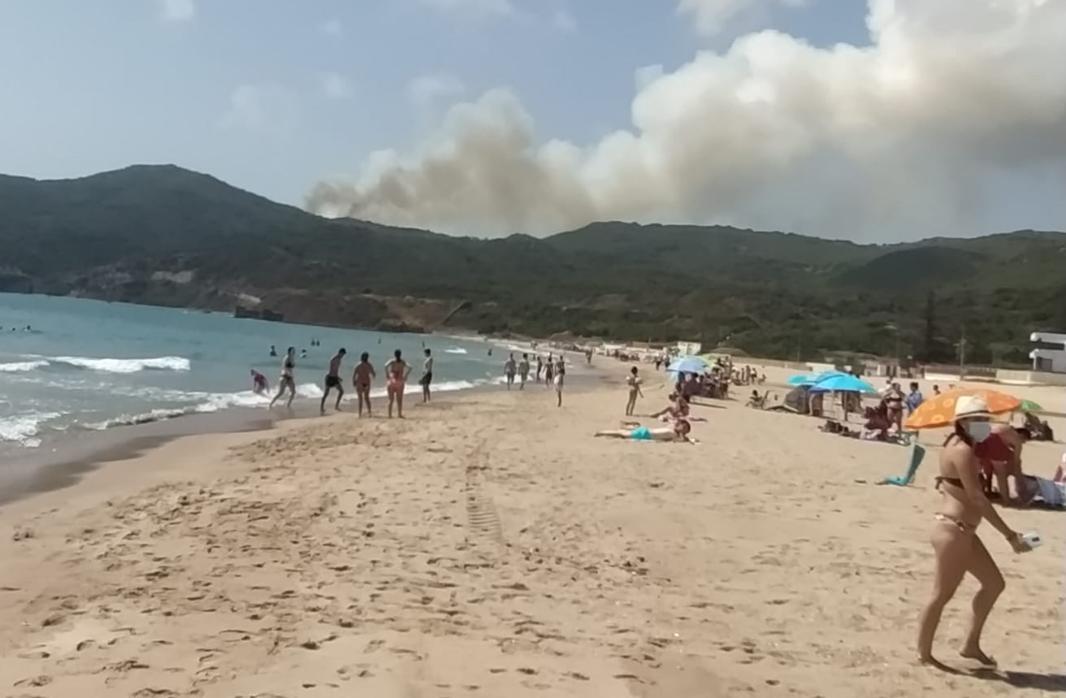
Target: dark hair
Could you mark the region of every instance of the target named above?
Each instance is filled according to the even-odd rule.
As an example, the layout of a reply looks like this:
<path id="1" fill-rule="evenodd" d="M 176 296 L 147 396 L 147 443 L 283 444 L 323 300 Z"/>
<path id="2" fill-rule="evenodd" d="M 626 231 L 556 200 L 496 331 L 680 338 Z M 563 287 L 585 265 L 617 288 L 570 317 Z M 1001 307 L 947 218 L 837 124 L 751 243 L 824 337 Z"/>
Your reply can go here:
<path id="1" fill-rule="evenodd" d="M 431 350 L 429 348 L 425 348 L 424 352 L 426 356 L 429 356 L 431 354 Z"/>
<path id="2" fill-rule="evenodd" d="M 361 355 L 361 361 L 365 362 L 368 361 L 369 357 L 369 353 L 364 351 Z"/>
<path id="3" fill-rule="evenodd" d="M 911 381 L 910 386 L 913 389 L 917 389 L 919 388 L 919 384 L 916 382 L 912 382 Z"/>
<path id="4" fill-rule="evenodd" d="M 400 359 L 402 354 L 401 350 L 398 349 L 394 351 L 394 356 L 396 359 Z"/>
<path id="5" fill-rule="evenodd" d="M 347 353 L 345 347 L 344 349 L 343 347 L 339 349 L 338 353 L 341 354 L 345 354 Z"/>
<path id="6" fill-rule="evenodd" d="M 631 369 L 631 373 L 635 375 L 636 374 L 638 373 L 638 368 L 635 366 L 634 365 Z"/>
<path id="7" fill-rule="evenodd" d="M 1019 437 L 1026 441 L 1031 440 L 1033 437 L 1032 433 L 1028 427 L 1014 427 L 1014 431 L 1016 432 Z"/>
<path id="8" fill-rule="evenodd" d="M 295 352 L 295 347 L 290 346 L 287 350 L 287 354 L 289 352 Z"/>
<path id="9" fill-rule="evenodd" d="M 957 438 L 971 448 L 975 447 L 972 437 L 969 434 L 961 421 L 956 421 L 954 425 L 954 430 L 948 434 L 943 443 L 944 446 L 948 445 L 953 438 Z"/>

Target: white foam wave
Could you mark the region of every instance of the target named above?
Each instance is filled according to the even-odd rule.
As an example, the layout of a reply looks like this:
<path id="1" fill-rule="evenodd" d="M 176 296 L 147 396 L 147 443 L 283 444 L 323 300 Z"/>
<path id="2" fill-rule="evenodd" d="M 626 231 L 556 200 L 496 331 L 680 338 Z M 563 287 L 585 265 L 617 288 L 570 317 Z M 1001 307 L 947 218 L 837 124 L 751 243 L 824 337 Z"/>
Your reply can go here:
<path id="1" fill-rule="evenodd" d="M 59 363 L 84 369 L 102 372 L 124 374 L 135 373 L 146 370 L 157 370 L 188 371 L 191 367 L 190 361 L 184 357 L 170 356 L 151 358 L 137 358 L 127 359 L 75 357 L 48 357 L 48 362 Z"/>
<path id="2" fill-rule="evenodd" d="M 13 416 L 0 419 L 0 441 L 6 441 L 18 443 L 24 447 L 33 448 L 40 446 L 40 440 L 35 438 L 39 432 L 39 428 L 44 422 L 61 417 L 61 414 L 52 412 L 40 412 Z"/>
<path id="3" fill-rule="evenodd" d="M 30 372 L 48 366 L 50 362 L 42 360 L 36 360 L 34 361 L 13 362 L 7 363 L 0 363 L 0 372 L 10 373 L 25 372 Z"/>
<path id="4" fill-rule="evenodd" d="M 465 355 L 469 353 L 466 349 L 458 347 L 451 347 L 453 348 L 446 349 L 444 352 L 450 354 Z"/>

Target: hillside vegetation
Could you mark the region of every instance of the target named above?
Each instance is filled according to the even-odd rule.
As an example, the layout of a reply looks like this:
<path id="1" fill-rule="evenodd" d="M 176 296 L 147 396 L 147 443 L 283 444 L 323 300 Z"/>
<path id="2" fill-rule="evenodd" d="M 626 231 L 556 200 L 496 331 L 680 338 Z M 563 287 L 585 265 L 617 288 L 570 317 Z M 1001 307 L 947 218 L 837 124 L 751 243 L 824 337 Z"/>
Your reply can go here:
<path id="1" fill-rule="evenodd" d="M 212 177 L 171 166 L 136 166 L 74 180 L 42 181 L 0 175 L 0 290 L 72 295 L 164 305 L 230 310 L 240 302 L 278 310 L 294 321 L 396 329 L 441 329 L 441 325 L 485 332 L 545 336 L 564 331 L 603 338 L 650 340 L 701 339 L 708 345 L 723 343 L 757 354 L 789 358 L 816 356 L 827 350 L 845 350 L 950 362 L 958 338 L 965 332 L 971 362 L 1026 362 L 1030 330 L 1066 328 L 1066 233 L 1022 231 L 973 239 L 930 239 L 916 243 L 879 246 L 725 227 L 673 226 L 604 222 L 541 239 L 521 235 L 495 240 L 460 238 L 357 221 L 324 219 L 229 186 Z"/>

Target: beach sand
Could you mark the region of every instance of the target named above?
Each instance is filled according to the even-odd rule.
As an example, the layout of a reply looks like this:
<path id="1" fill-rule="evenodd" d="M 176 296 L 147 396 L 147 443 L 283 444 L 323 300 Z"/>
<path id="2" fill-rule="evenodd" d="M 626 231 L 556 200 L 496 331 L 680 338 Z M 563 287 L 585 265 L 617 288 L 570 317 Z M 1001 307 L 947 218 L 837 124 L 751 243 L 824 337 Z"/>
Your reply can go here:
<path id="1" fill-rule="evenodd" d="M 906 469 L 908 449 L 820 434 L 817 420 L 751 411 L 735 401 L 695 408 L 697 446 L 591 439 L 595 430 L 617 427 L 625 402 L 621 365 L 611 365 L 612 383 L 568 394 L 561 410 L 543 387 L 445 397 L 432 407 L 409 406 L 407 421 L 359 420 L 350 415 L 281 423 L 268 432 L 188 437 L 89 473 L 77 485 L 15 502 L 0 509 L 0 696 L 252 697 L 591 696 L 1033 696 L 1065 691 L 1062 610 L 1063 512 L 1006 511 L 1010 526 L 1044 533 L 1044 547 L 1018 557 L 987 524 L 981 531 L 1008 584 L 986 629 L 985 646 L 1001 661 L 999 672 L 979 672 L 957 654 L 974 585 L 968 578 L 944 616 L 937 652 L 960 673 L 946 674 L 915 664 L 916 617 L 930 590 L 933 561 L 928 537 L 938 497 L 932 487 L 937 454 L 933 448 L 912 488 L 878 487 L 871 483 Z M 1026 452 L 1026 470 L 1050 477 L 1063 446 L 1034 443 Z M 666 390 L 650 377 L 641 413 L 663 406 Z"/>

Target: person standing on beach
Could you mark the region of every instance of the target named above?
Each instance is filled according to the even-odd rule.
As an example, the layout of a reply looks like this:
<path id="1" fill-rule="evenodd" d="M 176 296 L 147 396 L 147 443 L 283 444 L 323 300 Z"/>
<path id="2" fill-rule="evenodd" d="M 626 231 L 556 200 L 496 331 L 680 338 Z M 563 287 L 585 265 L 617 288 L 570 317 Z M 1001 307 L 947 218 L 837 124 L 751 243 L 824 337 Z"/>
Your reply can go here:
<path id="1" fill-rule="evenodd" d="M 991 415 L 984 399 L 974 396 L 962 396 L 956 401 L 953 432 L 948 436 L 940 455 L 939 475 L 934 480 L 942 498 L 931 538 L 936 560 L 932 596 L 920 614 L 918 638 L 918 654 L 921 662 L 939 669 L 948 669 L 934 658 L 932 651 L 933 640 L 944 608 L 953 597 L 967 571 L 975 577 L 980 586 L 972 602 L 972 615 L 968 635 L 959 654 L 988 666 L 994 666 L 996 662 L 982 651 L 980 643 L 983 627 L 996 601 L 1005 588 L 1005 581 L 1000 570 L 977 534 L 977 527 L 984 518 L 1004 537 L 1015 553 L 1027 552 L 1032 547 L 1004 522 L 986 495 L 981 478 L 983 470 L 975 449 L 992 434 Z"/>
<path id="2" fill-rule="evenodd" d="M 324 381 L 325 385 L 324 393 L 320 405 L 320 413 L 325 415 L 325 403 L 330 393 L 334 388 L 338 391 L 338 395 L 335 405 L 335 410 L 340 411 L 342 398 L 344 396 L 343 383 L 340 377 L 340 369 L 341 363 L 346 353 L 346 348 L 341 348 L 338 352 L 331 360 L 329 364 L 329 369 Z"/>
<path id="3" fill-rule="evenodd" d="M 388 416 L 392 418 L 394 402 L 397 408 L 397 414 L 399 418 L 403 419 L 403 401 L 406 384 L 411 369 L 403 359 L 401 350 L 397 349 L 394 353 L 394 358 L 389 361 L 385 367 L 387 379 L 387 393 L 389 401 Z"/>
<path id="4" fill-rule="evenodd" d="M 885 405 L 887 409 L 889 421 L 896 425 L 898 434 L 902 432 L 902 422 L 905 397 L 898 383 L 892 382 L 883 399 Z"/>
<path id="5" fill-rule="evenodd" d="M 629 391 L 625 414 L 627 416 L 633 416 L 636 403 L 638 397 L 643 397 L 641 389 L 641 380 L 638 374 L 639 372 L 637 366 L 632 366 L 630 374 L 626 380 Z"/>
<path id="6" fill-rule="evenodd" d="M 906 396 L 905 404 L 908 415 L 912 414 L 924 401 L 924 397 L 920 391 L 918 382 L 910 382 L 910 393 Z"/>
<path id="7" fill-rule="evenodd" d="M 554 379 L 554 365 L 552 355 L 550 354 L 544 366 L 544 377 L 546 388 L 551 389 L 554 384 L 553 377 Z"/>
<path id="8" fill-rule="evenodd" d="M 290 410 L 296 393 L 296 389 L 294 377 L 295 361 L 295 347 L 289 347 L 283 360 L 278 392 L 272 400 L 270 404 L 270 409 L 288 390 L 289 394 L 287 405 Z"/>
<path id="9" fill-rule="evenodd" d="M 360 362 L 356 367 L 353 373 L 353 386 L 356 392 L 358 400 L 358 414 L 362 418 L 364 403 L 365 403 L 368 418 L 372 416 L 370 394 L 372 379 L 376 377 L 375 371 L 372 365 L 369 361 L 369 353 L 363 352 L 360 358 Z"/>
<path id="10" fill-rule="evenodd" d="M 543 362 L 542 357 L 538 354 L 536 358 L 536 370 L 535 381 L 539 384 L 541 380 L 543 369 Z"/>
<path id="11" fill-rule="evenodd" d="M 564 386 L 565 372 L 565 366 L 563 354 L 560 354 L 555 369 L 554 383 L 557 396 L 557 407 L 562 407 L 562 395 Z"/>
<path id="12" fill-rule="evenodd" d="M 423 374 L 419 382 L 422 388 L 423 404 L 429 403 L 431 398 L 430 393 L 430 387 L 433 377 L 433 365 L 434 361 L 431 355 L 431 350 L 427 347 L 424 351 L 425 358 L 423 366 Z"/>
<path id="13" fill-rule="evenodd" d="M 528 356 L 528 353 L 524 353 L 518 367 L 518 371 L 520 380 L 520 390 L 524 390 L 524 387 L 527 381 L 530 370 L 530 364 Z"/>
<path id="14" fill-rule="evenodd" d="M 516 371 L 516 364 L 514 355 L 512 352 L 504 365 L 507 388 L 510 391 L 514 382 Z"/>

